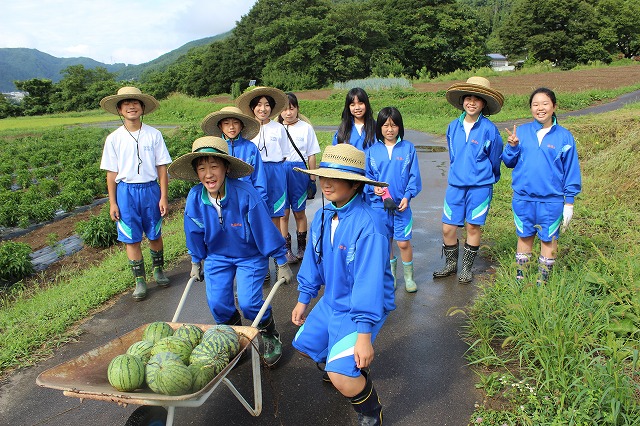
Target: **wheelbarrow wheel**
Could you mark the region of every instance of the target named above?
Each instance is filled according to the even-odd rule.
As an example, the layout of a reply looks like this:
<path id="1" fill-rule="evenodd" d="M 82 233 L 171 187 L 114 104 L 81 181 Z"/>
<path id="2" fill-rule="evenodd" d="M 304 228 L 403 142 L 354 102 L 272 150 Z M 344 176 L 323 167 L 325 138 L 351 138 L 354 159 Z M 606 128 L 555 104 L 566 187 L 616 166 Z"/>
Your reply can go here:
<path id="1" fill-rule="evenodd" d="M 168 412 L 164 407 L 154 406 L 141 406 L 134 411 L 128 419 L 125 426 L 165 426 Z"/>

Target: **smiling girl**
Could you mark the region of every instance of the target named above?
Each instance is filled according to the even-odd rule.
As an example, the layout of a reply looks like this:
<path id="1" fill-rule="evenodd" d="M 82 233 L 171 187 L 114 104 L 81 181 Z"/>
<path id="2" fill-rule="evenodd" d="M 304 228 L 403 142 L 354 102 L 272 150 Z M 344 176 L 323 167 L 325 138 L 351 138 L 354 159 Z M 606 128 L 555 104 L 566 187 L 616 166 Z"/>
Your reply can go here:
<path id="1" fill-rule="evenodd" d="M 363 151 L 369 148 L 375 141 L 375 121 L 367 93 L 361 88 L 352 88 L 347 94 L 345 100 L 345 104 L 343 109 L 341 122 L 338 129 L 333 138 L 332 144 L 335 145 L 339 143 L 348 143 Z"/>
<path id="2" fill-rule="evenodd" d="M 555 262 L 558 236 L 568 226 L 573 214 L 574 199 L 581 192 L 581 175 L 575 141 L 570 131 L 557 124 L 556 110 L 557 104 L 555 93 L 548 88 L 538 88 L 531 94 L 529 102 L 534 121 L 517 127 L 514 124 L 513 131 L 505 129 L 509 135 L 503 155 L 503 160 L 506 166 L 513 169 L 512 176 L 513 199 L 512 205 L 518 240 L 515 258 L 518 265 L 517 280 L 524 280 L 524 270 L 532 255 L 534 239 L 536 234 L 542 243 L 538 261 L 540 278 L 539 282 L 546 282 Z"/>

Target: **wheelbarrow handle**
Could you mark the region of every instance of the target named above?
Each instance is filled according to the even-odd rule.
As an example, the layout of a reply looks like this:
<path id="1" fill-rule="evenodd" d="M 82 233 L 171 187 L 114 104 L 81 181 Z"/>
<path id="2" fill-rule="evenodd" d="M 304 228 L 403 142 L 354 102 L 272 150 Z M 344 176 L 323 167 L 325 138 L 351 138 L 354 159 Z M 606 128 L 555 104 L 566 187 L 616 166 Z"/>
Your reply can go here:
<path id="1" fill-rule="evenodd" d="M 250 326 L 256 328 L 261 320 L 263 316 L 275 294 L 280 285 L 284 283 L 286 279 L 282 278 L 275 282 L 256 317 Z"/>
<path id="2" fill-rule="evenodd" d="M 195 276 L 190 278 L 186 285 L 180 300 L 177 308 L 173 317 L 172 322 L 177 322 L 177 320 L 182 310 L 191 287 L 196 280 L 198 278 Z"/>

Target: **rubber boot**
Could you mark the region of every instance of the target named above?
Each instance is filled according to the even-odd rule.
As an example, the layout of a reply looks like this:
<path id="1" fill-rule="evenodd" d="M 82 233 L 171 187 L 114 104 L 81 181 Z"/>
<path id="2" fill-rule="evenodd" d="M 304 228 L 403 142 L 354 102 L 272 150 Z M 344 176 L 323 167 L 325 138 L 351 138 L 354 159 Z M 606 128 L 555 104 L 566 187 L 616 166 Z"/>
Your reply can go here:
<path id="1" fill-rule="evenodd" d="M 380 402 L 376 391 L 374 387 L 369 373 L 367 373 L 363 370 L 360 371 L 365 378 L 366 382 L 364 389 L 357 395 L 349 399 L 358 416 L 358 426 L 378 426 L 382 424 L 383 415 L 382 410 L 382 406 Z"/>
<path id="2" fill-rule="evenodd" d="M 442 254 L 445 258 L 445 266 L 441 269 L 433 272 L 433 278 L 441 278 L 449 276 L 457 273 L 458 258 L 459 252 L 459 244 L 457 240 L 455 245 L 445 245 L 443 242 L 442 249 Z"/>
<path id="3" fill-rule="evenodd" d="M 540 277 L 537 282 L 538 285 L 547 283 L 549 276 L 552 270 L 555 263 L 555 258 L 548 258 L 540 255 L 538 259 L 538 270 Z"/>
<path id="4" fill-rule="evenodd" d="M 291 235 L 289 234 L 288 233 L 285 239 L 286 243 L 285 242 L 286 252 L 286 259 L 288 264 L 294 264 L 298 262 L 299 260 L 293 253 L 291 247 L 292 249 L 292 244 Z"/>
<path id="5" fill-rule="evenodd" d="M 220 323 L 224 325 L 237 326 L 241 326 L 242 324 L 242 319 L 240 313 L 236 310 L 232 316 L 229 320 L 222 323 Z"/>
<path id="6" fill-rule="evenodd" d="M 261 332 L 264 346 L 263 359 L 268 367 L 274 367 L 281 357 L 282 355 L 282 345 L 278 331 L 277 331 L 275 322 L 272 315 L 266 320 L 264 320 L 258 324 L 258 328 Z"/>
<path id="7" fill-rule="evenodd" d="M 132 296 L 135 301 L 140 301 L 146 298 L 147 293 L 147 289 L 145 276 L 144 261 L 143 259 L 135 261 L 129 260 L 129 264 L 132 270 L 134 276 L 135 282 L 135 289 Z"/>
<path id="8" fill-rule="evenodd" d="M 471 282 L 473 278 L 473 274 L 471 270 L 473 264 L 479 248 L 479 246 L 471 246 L 465 242 L 463 258 L 463 262 L 462 269 L 460 273 L 458 278 L 458 282 L 462 284 L 466 284 Z"/>
<path id="9" fill-rule="evenodd" d="M 524 271 L 528 264 L 532 256 L 532 253 L 528 253 L 516 252 L 515 256 L 517 267 L 517 271 L 516 278 L 517 282 L 522 282 L 524 279 Z"/>
<path id="10" fill-rule="evenodd" d="M 413 293 L 417 291 L 417 285 L 413 278 L 414 272 L 414 266 L 413 261 L 407 263 L 403 262 L 404 277 L 405 285 L 405 290 L 409 293 Z"/>
<path id="11" fill-rule="evenodd" d="M 397 257 L 395 257 L 390 260 L 390 264 L 391 270 L 393 277 L 393 285 L 395 291 L 397 284 Z"/>
<path id="12" fill-rule="evenodd" d="M 166 276 L 163 269 L 164 267 L 164 261 L 163 250 L 158 251 L 150 250 L 151 255 L 152 259 L 153 271 L 154 278 L 159 287 L 168 287 L 171 281 Z"/>
<path id="13" fill-rule="evenodd" d="M 307 233 L 308 232 L 305 231 L 301 232 L 297 232 L 297 252 L 295 255 L 299 260 L 303 260 L 304 254 L 306 247 L 307 237 Z"/>

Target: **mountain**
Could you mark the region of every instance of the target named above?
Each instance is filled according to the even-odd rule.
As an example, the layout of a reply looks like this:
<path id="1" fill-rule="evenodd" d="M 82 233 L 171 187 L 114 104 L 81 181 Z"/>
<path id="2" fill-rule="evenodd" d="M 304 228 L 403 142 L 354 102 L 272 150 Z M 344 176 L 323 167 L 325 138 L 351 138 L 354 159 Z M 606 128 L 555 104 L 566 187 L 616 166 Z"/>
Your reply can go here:
<path id="1" fill-rule="evenodd" d="M 0 92 L 9 92 L 17 90 L 13 82 L 17 80 L 26 80 L 34 78 L 50 79 L 54 82 L 59 82 L 62 78 L 61 71 L 72 65 L 82 65 L 86 68 L 91 69 L 98 67 L 102 67 L 115 74 L 119 80 L 137 80 L 146 71 L 161 71 L 193 48 L 205 46 L 229 36 L 231 31 L 214 36 L 192 41 L 147 63 L 136 65 L 127 65 L 122 63 L 114 64 L 105 64 L 86 57 L 68 58 L 58 58 L 35 49 L 23 48 L 0 48 Z"/>

